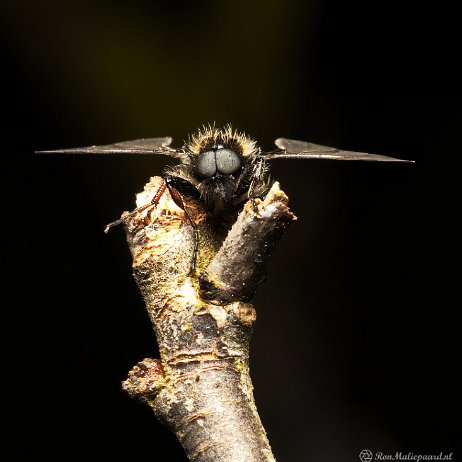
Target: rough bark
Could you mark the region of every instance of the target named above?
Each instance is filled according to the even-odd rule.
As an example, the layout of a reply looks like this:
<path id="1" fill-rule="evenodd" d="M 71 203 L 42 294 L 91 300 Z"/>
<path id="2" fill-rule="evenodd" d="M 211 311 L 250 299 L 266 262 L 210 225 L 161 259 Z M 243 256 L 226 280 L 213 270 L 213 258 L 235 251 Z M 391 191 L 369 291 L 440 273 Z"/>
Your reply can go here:
<path id="1" fill-rule="evenodd" d="M 276 182 L 263 202 L 257 200 L 258 214 L 249 201 L 237 216 L 223 217 L 218 221 L 204 212 L 199 204 L 188 201 L 188 212 L 198 227 L 200 239 L 196 273 L 190 274 L 190 267 L 193 250 L 193 230 L 184 213 L 172 200 L 168 192 L 164 193 L 156 209 L 144 211 L 126 221 L 127 240 L 133 257 L 133 273 L 143 297 L 156 334 L 160 352 L 160 359 L 145 359 L 133 368 L 123 386 L 131 396 L 148 404 L 158 418 L 176 434 L 189 459 L 196 462 L 259 462 L 275 460 L 255 405 L 249 371 L 249 343 L 256 312 L 250 303 L 258 284 L 265 278 L 265 263 L 286 227 L 295 218 L 286 205 L 288 200 Z M 137 207 L 147 204 L 155 194 L 162 182 L 162 178 L 154 177 L 137 197 Z"/>

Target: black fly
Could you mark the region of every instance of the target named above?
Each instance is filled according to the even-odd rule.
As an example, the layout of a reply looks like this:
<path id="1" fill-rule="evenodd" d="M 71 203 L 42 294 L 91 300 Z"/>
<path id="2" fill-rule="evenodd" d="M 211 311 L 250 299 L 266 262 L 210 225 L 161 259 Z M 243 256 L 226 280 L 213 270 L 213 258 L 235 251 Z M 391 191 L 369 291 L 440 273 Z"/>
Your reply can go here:
<path id="1" fill-rule="evenodd" d="M 39 151 L 44 153 L 97 154 L 154 154 L 167 155 L 180 160 L 178 165 L 166 167 L 163 176 L 164 182 L 152 199 L 150 203 L 134 210 L 129 214 L 107 225 L 105 231 L 124 222 L 141 211 L 150 207 L 155 208 L 164 192 L 168 189 L 174 202 L 185 212 L 186 217 L 193 228 L 195 236 L 195 246 L 192 267 L 194 271 L 198 242 L 198 233 L 197 228 L 188 212 L 186 204 L 188 198 L 198 200 L 208 213 L 215 215 L 228 211 L 247 200 L 251 200 L 257 212 L 255 199 L 264 196 L 271 185 L 268 161 L 278 158 L 352 160 L 404 162 L 408 161 L 380 155 L 342 150 L 312 143 L 281 138 L 274 140 L 278 150 L 270 152 L 263 152 L 252 139 L 245 134 L 234 129 L 230 125 L 220 128 L 210 125 L 200 130 L 189 138 L 182 148 L 176 149 L 169 147 L 172 141 L 170 137 L 142 139 L 105 145 L 47 151 Z"/>

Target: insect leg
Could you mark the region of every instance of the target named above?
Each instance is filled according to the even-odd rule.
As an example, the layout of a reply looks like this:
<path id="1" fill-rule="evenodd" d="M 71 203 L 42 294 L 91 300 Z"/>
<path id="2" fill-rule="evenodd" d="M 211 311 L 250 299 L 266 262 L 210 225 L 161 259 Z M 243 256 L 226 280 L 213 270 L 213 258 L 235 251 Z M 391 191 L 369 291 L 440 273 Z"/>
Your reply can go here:
<path id="1" fill-rule="evenodd" d="M 137 214 L 150 207 L 155 208 L 159 202 L 160 199 L 165 191 L 167 186 L 164 180 L 161 185 L 158 189 L 156 193 L 149 203 L 135 209 L 127 215 L 115 221 L 110 223 L 105 227 L 104 232 L 107 233 L 111 228 L 123 223 Z M 151 213 L 150 211 L 149 216 L 150 218 Z"/>
<path id="2" fill-rule="evenodd" d="M 255 200 L 259 195 L 255 190 L 265 178 L 266 171 L 266 167 L 265 162 L 263 158 L 258 158 L 255 162 L 252 173 L 250 179 L 250 183 L 248 193 L 249 200 L 251 201 L 254 212 L 260 217 L 258 208 Z"/>
<path id="3" fill-rule="evenodd" d="M 193 237 L 194 243 L 193 252 L 190 269 L 190 274 L 194 274 L 196 269 L 196 265 L 199 243 L 199 232 L 198 228 L 187 209 L 183 195 L 195 198 L 198 198 L 198 193 L 195 187 L 190 183 L 182 178 L 170 175 L 166 175 L 164 178 L 165 183 L 175 204 L 184 211 L 185 215 L 193 230 Z"/>

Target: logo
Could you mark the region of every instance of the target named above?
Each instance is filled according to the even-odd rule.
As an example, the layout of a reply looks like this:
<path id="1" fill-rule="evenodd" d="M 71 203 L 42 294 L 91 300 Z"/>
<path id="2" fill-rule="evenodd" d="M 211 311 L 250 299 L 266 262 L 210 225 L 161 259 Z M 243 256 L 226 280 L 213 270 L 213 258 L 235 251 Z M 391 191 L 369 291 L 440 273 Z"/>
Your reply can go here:
<path id="1" fill-rule="evenodd" d="M 367 449 L 363 449 L 359 454 L 359 458 L 361 461 L 362 462 L 368 462 L 372 461 L 373 457 L 373 455 L 371 451 Z"/>

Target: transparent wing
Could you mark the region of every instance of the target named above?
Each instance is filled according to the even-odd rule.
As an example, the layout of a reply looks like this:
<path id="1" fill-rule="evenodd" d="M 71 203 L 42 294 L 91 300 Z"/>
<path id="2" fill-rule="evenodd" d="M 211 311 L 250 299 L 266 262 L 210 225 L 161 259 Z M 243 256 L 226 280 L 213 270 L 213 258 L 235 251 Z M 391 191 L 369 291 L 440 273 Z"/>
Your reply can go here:
<path id="1" fill-rule="evenodd" d="M 312 159 L 354 160 L 376 161 L 389 162 L 415 162 L 412 161 L 374 154 L 342 150 L 335 148 L 316 144 L 308 142 L 294 140 L 282 138 L 278 138 L 275 142 L 276 146 L 282 150 L 264 154 L 265 159 L 281 158 Z"/>
<path id="2" fill-rule="evenodd" d="M 70 154 L 157 154 L 166 155 L 183 159 L 187 157 L 187 156 L 183 150 L 176 150 L 169 147 L 172 141 L 172 137 L 162 137 L 160 138 L 147 138 L 128 141 L 105 145 L 95 145 L 86 147 L 82 147 L 42 151 L 37 151 L 37 153 Z"/>

